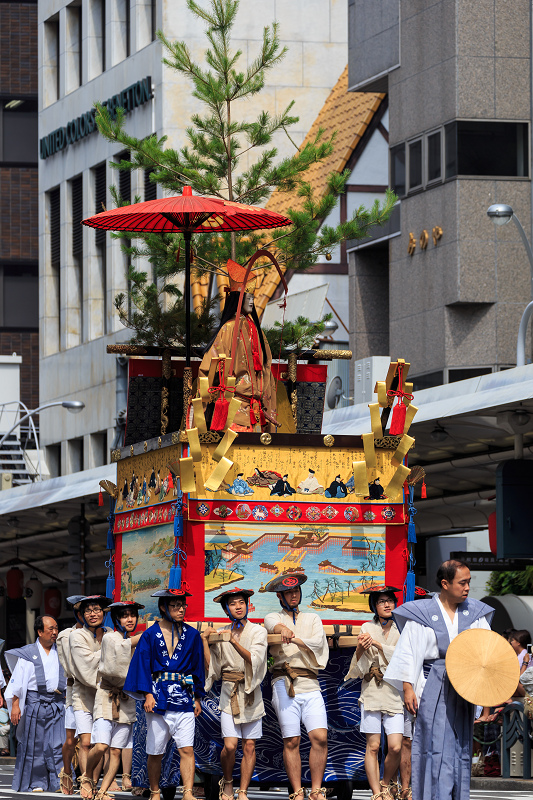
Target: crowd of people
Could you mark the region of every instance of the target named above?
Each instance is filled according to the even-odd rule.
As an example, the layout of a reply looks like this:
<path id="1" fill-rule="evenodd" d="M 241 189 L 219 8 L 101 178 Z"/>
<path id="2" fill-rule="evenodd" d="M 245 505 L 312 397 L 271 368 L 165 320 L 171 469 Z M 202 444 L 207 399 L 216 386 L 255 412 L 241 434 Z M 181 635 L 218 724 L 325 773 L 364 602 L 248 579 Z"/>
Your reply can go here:
<path id="1" fill-rule="evenodd" d="M 145 747 L 150 800 L 160 800 L 162 760 L 170 740 L 176 743 L 184 800 L 191 800 L 195 774 L 195 720 L 202 712 L 201 701 L 216 681 L 221 681 L 219 705 L 223 747 L 220 758 L 219 800 L 246 800 L 255 765 L 255 744 L 262 735 L 262 721 L 265 711 L 261 687 L 270 663 L 272 700 L 283 742 L 283 758 L 292 800 L 326 800 L 324 781 L 328 743 L 328 719 L 318 677 L 330 658 L 328 641 L 319 615 L 300 610 L 305 573 L 296 572 L 274 577 L 265 588 L 278 596 L 279 609 L 266 615 L 263 626 L 247 620 L 251 589 L 227 588 L 215 599 L 229 619 L 214 637 L 212 627 L 201 633 L 185 621 L 188 591 L 165 589 L 156 592 L 160 618 L 140 634 L 135 633 L 141 604 L 129 601 L 115 602 L 101 595 L 69 597 L 75 616 L 74 626 L 60 633 L 53 617 L 38 617 L 35 623 L 36 643 L 5 653 L 12 674 L 4 694 L 13 724 L 17 724 L 18 746 L 13 785 L 15 791 L 58 791 L 71 796 L 77 785 L 83 800 L 111 800 L 116 777 L 122 763 L 122 790 L 132 789 L 132 737 L 140 700 L 146 720 Z M 368 598 L 373 620 L 363 624 L 345 681 L 361 679 L 361 731 L 366 737 L 365 769 L 374 800 L 438 797 L 442 800 L 469 798 L 474 708 L 456 693 L 447 677 L 444 662 L 448 645 L 463 629 L 489 628 L 494 609 L 469 597 L 470 574 L 467 566 L 454 560 L 442 564 L 437 575 L 438 594 L 397 606 L 397 588 L 388 586 L 371 587 Z M 309 738 L 310 789 L 303 789 L 300 744 L 302 724 Z M 528 670 L 527 631 L 512 631 L 511 642 Z M 236 754 L 240 740 L 242 751 L 238 786 L 234 785 Z M 382 765 L 378 761 L 384 731 L 388 751 Z M 113 628 L 104 627 L 104 615 L 110 611 Z M 491 709 L 478 710 L 484 719 Z M 79 774 L 76 781 L 75 750 Z"/>

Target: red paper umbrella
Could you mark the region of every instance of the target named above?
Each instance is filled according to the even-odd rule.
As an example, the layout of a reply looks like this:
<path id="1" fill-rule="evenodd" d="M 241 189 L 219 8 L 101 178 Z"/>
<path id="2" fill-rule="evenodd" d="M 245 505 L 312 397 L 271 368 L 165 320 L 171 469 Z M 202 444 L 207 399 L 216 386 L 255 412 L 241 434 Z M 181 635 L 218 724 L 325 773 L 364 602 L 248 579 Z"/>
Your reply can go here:
<path id="1" fill-rule="evenodd" d="M 292 221 L 285 216 L 254 206 L 223 200 L 218 198 L 193 195 L 191 187 L 184 185 L 182 195 L 154 200 L 113 209 L 99 213 L 82 221 L 82 224 L 99 229 L 131 232 L 132 233 L 183 233 L 185 241 L 185 287 L 190 286 L 190 242 L 193 233 L 225 232 L 273 228 L 291 225 Z M 185 291 L 186 326 L 186 366 L 190 366 L 190 301 L 189 292 Z"/>

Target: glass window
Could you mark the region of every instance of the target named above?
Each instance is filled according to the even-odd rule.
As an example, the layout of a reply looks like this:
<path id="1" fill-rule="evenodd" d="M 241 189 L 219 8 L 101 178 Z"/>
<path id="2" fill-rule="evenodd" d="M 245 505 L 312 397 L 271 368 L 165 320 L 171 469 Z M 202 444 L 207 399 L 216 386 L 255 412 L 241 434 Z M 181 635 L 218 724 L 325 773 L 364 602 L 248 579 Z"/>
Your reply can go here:
<path id="1" fill-rule="evenodd" d="M 427 140 L 427 180 L 429 182 L 441 179 L 442 175 L 441 156 L 441 131 L 436 132 L 428 135 Z"/>
<path id="2" fill-rule="evenodd" d="M 410 374 L 409 379 L 413 384 L 413 390 L 418 391 L 440 385 L 442 385 L 444 381 L 444 376 L 443 371 L 437 371 L 435 372 L 413 377 Z"/>
<path id="3" fill-rule="evenodd" d="M 10 97 L 0 100 L 0 124 L 1 128 L 0 145 L 0 161 L 10 163 L 38 164 L 38 122 L 37 101 L 31 98 L 15 97 Z"/>
<path id="4" fill-rule="evenodd" d="M 39 302 L 38 279 L 38 267 L 34 265 L 15 266 L 9 265 L 4 265 L 3 270 L 3 327 L 10 328 L 38 329 Z"/>
<path id="5" fill-rule="evenodd" d="M 405 157 L 405 145 L 401 144 L 391 148 L 391 189 L 399 196 L 404 196 L 406 192 L 406 180 Z"/>
<path id="6" fill-rule="evenodd" d="M 409 191 L 418 188 L 422 185 L 422 139 L 409 143 Z"/>
<path id="7" fill-rule="evenodd" d="M 501 122 L 457 121 L 446 125 L 446 178 L 458 175 L 508 177 L 527 177 L 529 173 L 528 166 L 529 158 L 528 123 Z"/>
<path id="8" fill-rule="evenodd" d="M 463 368 L 449 369 L 448 376 L 448 382 L 450 383 L 465 380 L 470 378 L 477 377 L 492 373 L 492 368 L 490 367 L 480 368 Z"/>

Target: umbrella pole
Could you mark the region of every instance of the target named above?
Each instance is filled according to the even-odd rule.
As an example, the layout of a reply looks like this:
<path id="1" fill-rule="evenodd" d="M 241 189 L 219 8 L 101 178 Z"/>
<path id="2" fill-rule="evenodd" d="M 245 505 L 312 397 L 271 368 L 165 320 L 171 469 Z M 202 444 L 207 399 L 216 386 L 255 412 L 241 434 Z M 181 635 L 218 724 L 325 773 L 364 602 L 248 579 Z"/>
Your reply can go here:
<path id="1" fill-rule="evenodd" d="M 192 370 L 190 365 L 191 361 L 191 317 L 190 298 L 191 276 L 190 251 L 191 247 L 191 231 L 184 231 L 183 233 L 185 244 L 185 270 L 184 287 L 185 309 L 185 364 L 183 376 L 183 413 L 181 429 L 186 429 L 186 419 L 192 393 Z"/>

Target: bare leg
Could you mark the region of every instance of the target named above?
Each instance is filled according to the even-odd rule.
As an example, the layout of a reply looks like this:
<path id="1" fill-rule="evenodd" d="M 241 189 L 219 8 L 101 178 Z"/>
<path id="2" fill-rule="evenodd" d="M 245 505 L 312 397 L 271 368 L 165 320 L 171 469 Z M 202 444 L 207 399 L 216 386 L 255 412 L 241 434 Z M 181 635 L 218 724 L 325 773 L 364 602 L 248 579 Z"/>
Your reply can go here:
<path id="1" fill-rule="evenodd" d="M 63 770 L 60 773 L 60 786 L 62 794 L 74 795 L 74 786 L 72 772 L 72 763 L 75 753 L 76 742 L 75 729 L 66 729 L 65 733 L 66 737 L 62 749 Z"/>
<path id="2" fill-rule="evenodd" d="M 411 780 L 411 747 L 412 743 L 411 739 L 403 736 L 400 763 L 401 793 L 406 798 Z"/>
<path id="3" fill-rule="evenodd" d="M 161 769 L 163 754 L 159 755 L 147 755 L 147 769 L 150 787 L 151 792 L 159 792 L 159 783 L 161 775 Z"/>
<path id="4" fill-rule="evenodd" d="M 317 728 L 308 732 L 311 746 L 309 758 L 309 765 L 311 777 L 312 791 L 313 800 L 325 799 L 321 792 L 314 791 L 322 787 L 327 758 L 327 728 Z"/>
<path id="5" fill-rule="evenodd" d="M 228 797 L 233 797 L 233 781 L 232 777 L 235 764 L 236 751 L 238 744 L 238 739 L 235 737 L 224 737 L 224 745 L 220 758 L 223 775 L 225 781 L 223 790 L 223 794 Z"/>
<path id="6" fill-rule="evenodd" d="M 93 780 L 97 781 L 100 773 L 100 767 L 109 749 L 108 745 L 103 743 L 95 743 L 93 746 L 88 755 L 86 767 L 86 775 Z"/>
<path id="7" fill-rule="evenodd" d="M 301 760 L 299 748 L 300 744 L 300 735 L 293 737 L 288 737 L 283 739 L 284 748 L 283 751 L 283 757 L 286 773 L 295 793 L 301 788 Z"/>
<path id="8" fill-rule="evenodd" d="M 365 770 L 372 794 L 375 795 L 380 795 L 381 791 L 380 782 L 380 772 L 378 760 L 378 756 L 380 745 L 380 734 L 366 734 Z"/>
<path id="9" fill-rule="evenodd" d="M 87 760 L 91 746 L 90 739 L 91 741 L 91 734 L 89 733 L 79 734 L 79 747 L 78 754 L 79 766 L 81 774 L 85 774 L 87 767 Z"/>
<path id="10" fill-rule="evenodd" d="M 243 739 L 242 742 L 243 757 L 241 763 L 241 769 L 239 793 L 243 792 L 246 793 L 252 778 L 256 761 L 255 740 L 251 739 Z"/>
<path id="11" fill-rule="evenodd" d="M 132 748 L 127 748 L 122 750 L 122 791 L 129 791 L 131 788 L 132 756 Z"/>
<path id="12" fill-rule="evenodd" d="M 387 754 L 384 765 L 383 785 L 389 786 L 391 779 L 396 779 L 400 763 L 403 734 L 391 734 L 387 736 Z"/>
<path id="13" fill-rule="evenodd" d="M 179 748 L 180 762 L 180 769 L 181 781 L 183 786 L 184 792 L 187 790 L 192 791 L 194 783 L 195 763 L 193 747 L 191 746 Z"/>
<path id="14" fill-rule="evenodd" d="M 108 790 L 113 782 L 120 765 L 121 751 L 119 748 L 110 748 L 109 753 L 109 758 L 107 770 L 102 780 L 100 791 L 102 794 Z"/>

